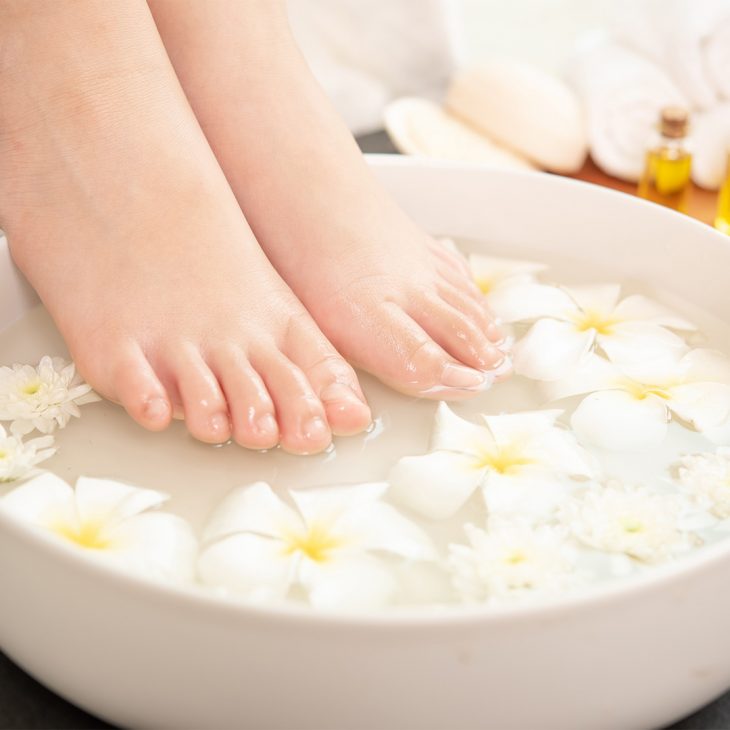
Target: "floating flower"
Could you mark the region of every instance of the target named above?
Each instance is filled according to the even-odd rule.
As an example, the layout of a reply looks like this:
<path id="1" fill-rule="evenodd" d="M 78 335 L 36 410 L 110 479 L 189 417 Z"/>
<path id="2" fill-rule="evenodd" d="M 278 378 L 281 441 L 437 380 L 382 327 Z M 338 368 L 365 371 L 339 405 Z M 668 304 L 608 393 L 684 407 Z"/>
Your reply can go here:
<path id="1" fill-rule="evenodd" d="M 730 364 L 724 356 L 712 350 L 697 349 L 682 353 L 671 353 L 663 357 L 649 357 L 644 361 L 610 362 L 592 353 L 570 377 L 545 387 L 552 400 L 588 393 L 572 415 L 571 425 L 581 441 L 611 450 L 639 450 L 658 445 L 664 440 L 671 417 L 675 416 L 702 432 L 722 424 L 730 415 Z"/>
<path id="2" fill-rule="evenodd" d="M 612 481 L 604 487 L 591 489 L 580 498 L 575 498 L 565 505 L 562 516 L 564 522 L 578 541 L 590 547 L 607 552 L 627 555 L 637 560 L 649 563 L 658 562 L 695 545 L 697 540 L 693 535 L 682 528 L 682 521 L 688 512 L 688 504 L 676 494 L 661 494 L 650 492 L 646 487 L 625 485 Z"/>
<path id="3" fill-rule="evenodd" d="M 381 500 L 388 485 L 380 483 L 289 492 L 296 509 L 283 502 L 265 482 L 259 482 L 233 492 L 217 509 L 205 531 L 205 548 L 198 562 L 199 576 L 203 582 L 254 600 L 283 599 L 292 589 L 305 591 L 311 605 L 321 609 L 378 608 L 392 599 L 397 587 L 393 572 L 384 556 L 414 560 L 431 560 L 435 558 L 434 548 L 423 531 Z"/>
<path id="4" fill-rule="evenodd" d="M 701 508 L 709 511 L 718 518 L 725 519 L 730 518 L 730 448 L 718 448 L 715 454 L 705 453 L 693 454 L 682 457 L 678 470 L 678 480 L 686 488 L 689 495 Z"/>
<path id="5" fill-rule="evenodd" d="M 0 367 L 0 421 L 17 421 L 16 433 L 28 433 L 35 428 L 42 433 L 51 433 L 58 427 L 65 427 L 72 416 L 80 417 L 79 406 L 88 403 L 100 400 L 88 384 L 84 383 L 77 373 L 73 364 L 68 364 L 63 359 L 44 356 L 37 367 L 16 364 L 11 367 L 4 366 Z"/>
<path id="6" fill-rule="evenodd" d="M 572 434 L 554 423 L 563 411 L 549 410 L 483 417 L 484 425 L 475 424 L 458 417 L 442 402 L 437 409 L 430 454 L 401 458 L 389 473 L 392 498 L 420 514 L 433 519 L 445 519 L 456 513 L 476 490 L 481 487 L 489 514 L 522 513 L 538 518 L 552 511 L 570 487 L 564 476 L 593 477 L 596 470 L 589 454 L 579 446 Z"/>
<path id="7" fill-rule="evenodd" d="M 535 274 L 548 268 L 545 264 L 524 260 L 488 256 L 480 254 L 470 254 L 469 259 L 469 264 L 476 283 L 487 299 L 488 303 L 497 316 L 502 316 L 499 310 L 502 296 L 513 286 L 531 283 L 535 281 Z"/>
<path id="8" fill-rule="evenodd" d="M 469 602 L 495 601 L 506 598 L 520 598 L 559 592 L 579 582 L 582 576 L 576 571 L 577 551 L 566 539 L 566 535 L 563 531 L 545 526 L 537 527 L 523 524 L 501 525 L 497 530 L 486 531 L 471 525 L 464 526 L 470 545 L 453 544 L 449 546 L 449 565 L 455 590 L 462 599 Z"/>
<path id="9" fill-rule="evenodd" d="M 644 357 L 650 348 L 662 353 L 669 349 L 686 349 L 683 340 L 669 330 L 695 330 L 694 326 L 657 303 L 641 295 L 630 296 L 620 301 L 620 286 L 616 284 L 578 287 L 556 287 L 533 283 L 528 283 L 508 288 L 500 299 L 499 312 L 506 322 L 535 322 L 514 348 L 515 373 L 534 379 L 552 381 L 567 377 L 597 345 L 611 357 L 629 358 L 639 345 Z"/>
<path id="10" fill-rule="evenodd" d="M 197 546 L 195 538 L 188 524 L 179 517 L 168 513 L 149 511 L 167 501 L 168 496 L 158 491 L 137 488 L 109 480 L 80 477 L 74 488 L 52 473 L 44 472 L 0 498 L 0 510 L 24 521 L 44 529 L 61 540 L 104 562 L 132 572 L 153 578 L 184 582 L 192 580 Z"/>
<path id="11" fill-rule="evenodd" d="M 38 464 L 52 456 L 57 451 L 53 446 L 54 440 L 52 436 L 44 436 L 24 442 L 22 437 L 9 434 L 0 424 L 0 482 L 10 482 L 28 475 Z"/>

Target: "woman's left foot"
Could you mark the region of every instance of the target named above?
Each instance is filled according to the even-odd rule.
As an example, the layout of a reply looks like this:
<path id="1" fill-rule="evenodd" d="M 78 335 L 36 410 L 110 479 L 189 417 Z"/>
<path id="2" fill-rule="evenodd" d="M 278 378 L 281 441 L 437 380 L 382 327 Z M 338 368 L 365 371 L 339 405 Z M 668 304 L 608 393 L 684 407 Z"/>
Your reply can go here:
<path id="1" fill-rule="evenodd" d="M 498 346 L 503 336 L 490 317 L 462 256 L 423 233 L 378 185 L 351 136 L 314 79 L 289 32 L 283 5 L 276 0 L 226 1 L 211 4 L 177 0 L 151 0 L 150 5 L 178 76 L 257 238 L 274 265 L 313 316 L 320 328 L 345 358 L 403 392 L 442 399 L 464 398 L 479 392 L 492 383 L 491 371 L 505 359 Z"/>

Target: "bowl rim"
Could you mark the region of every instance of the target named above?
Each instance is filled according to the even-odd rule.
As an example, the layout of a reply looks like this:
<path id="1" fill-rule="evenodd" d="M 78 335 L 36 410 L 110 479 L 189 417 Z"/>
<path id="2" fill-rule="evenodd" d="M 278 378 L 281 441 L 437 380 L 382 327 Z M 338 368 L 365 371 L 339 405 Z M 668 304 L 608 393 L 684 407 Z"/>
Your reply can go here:
<path id="1" fill-rule="evenodd" d="M 186 610 L 233 623 L 252 620 L 294 626 L 399 631 L 428 629 L 437 630 L 477 627 L 563 618 L 574 612 L 605 608 L 613 603 L 638 599 L 651 591 L 666 589 L 705 570 L 720 570 L 724 562 L 730 567 L 730 536 L 670 562 L 654 566 L 648 571 L 589 586 L 582 590 L 532 601 L 501 606 L 450 604 L 434 607 L 409 607 L 372 611 L 320 611 L 304 604 L 280 602 L 259 604 L 240 598 L 222 596 L 200 584 L 177 584 L 158 581 L 128 572 L 99 560 L 39 527 L 21 522 L 0 509 L 0 530 L 37 553 L 40 558 L 59 563 L 58 567 L 76 571 L 84 578 L 92 578 L 97 585 L 107 584 L 136 596 L 138 600 L 162 602 L 170 605 L 171 610 Z M 499 170 L 480 163 L 471 164 L 385 154 L 366 154 L 366 158 L 373 167 L 425 168 L 486 173 L 497 176 L 542 178 L 547 184 L 572 190 L 592 190 L 591 194 L 623 200 L 623 204 L 649 206 L 655 216 L 669 216 L 677 223 L 695 228 L 730 247 L 730 239 L 706 224 L 677 212 L 596 184 L 532 170 Z M 12 551 L 1 559 L 13 560 Z M 6 244 L 0 231 L 0 244 Z"/>

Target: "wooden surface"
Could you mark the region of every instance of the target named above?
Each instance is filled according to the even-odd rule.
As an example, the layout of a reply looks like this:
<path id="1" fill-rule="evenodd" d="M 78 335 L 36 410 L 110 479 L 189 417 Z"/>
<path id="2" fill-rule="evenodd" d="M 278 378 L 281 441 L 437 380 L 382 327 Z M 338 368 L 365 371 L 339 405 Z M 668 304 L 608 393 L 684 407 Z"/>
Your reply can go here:
<path id="1" fill-rule="evenodd" d="M 693 186 L 689 196 L 688 214 L 713 226 L 716 213 L 718 192 L 709 191 Z M 589 159 L 580 172 L 572 176 L 578 179 L 608 187 L 631 194 L 636 194 L 636 184 L 622 181 L 607 175 L 597 168 L 595 164 Z"/>

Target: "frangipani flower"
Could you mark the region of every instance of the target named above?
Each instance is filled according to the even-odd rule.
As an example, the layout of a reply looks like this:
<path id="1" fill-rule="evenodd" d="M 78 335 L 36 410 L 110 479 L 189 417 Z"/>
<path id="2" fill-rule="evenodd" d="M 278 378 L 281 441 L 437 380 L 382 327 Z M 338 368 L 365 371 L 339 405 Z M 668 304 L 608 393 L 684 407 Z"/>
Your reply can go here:
<path id="1" fill-rule="evenodd" d="M 58 427 L 65 427 L 72 416 L 80 416 L 78 406 L 100 400 L 88 384 L 84 383 L 75 371 L 75 365 L 66 363 L 63 359 L 44 356 L 37 367 L 16 364 L 11 367 L 0 366 L 0 421 L 15 421 L 14 432 L 24 434 L 36 429 L 42 433 L 51 433 Z"/>
<path id="2" fill-rule="evenodd" d="M 682 529 L 682 520 L 689 511 L 686 502 L 676 494 L 658 494 L 640 486 L 633 486 L 612 482 L 603 487 L 590 489 L 580 498 L 575 498 L 565 505 L 562 516 L 564 522 L 578 541 L 590 547 L 607 552 L 627 555 L 640 561 L 651 563 L 660 561 L 694 546 L 698 541 L 692 534 Z"/>
<path id="3" fill-rule="evenodd" d="M 60 478 L 48 472 L 44 472 L 0 498 L 0 510 L 48 531 L 66 543 L 81 549 L 94 558 L 127 571 L 158 579 L 187 582 L 193 579 L 197 542 L 188 524 L 178 516 L 167 513 L 149 511 L 167 501 L 168 496 L 158 491 L 138 488 L 109 480 L 80 477 L 73 488 Z"/>
<path id="4" fill-rule="evenodd" d="M 572 434 L 554 423 L 563 411 L 549 410 L 483 417 L 485 425 L 478 425 L 457 417 L 446 404 L 440 403 L 436 415 L 430 453 L 422 456 L 406 457 L 399 460 L 389 474 L 392 498 L 420 514 L 433 519 L 445 519 L 455 514 L 478 488 L 482 488 L 488 511 L 492 514 L 519 513 L 539 517 L 552 511 L 570 487 L 564 476 L 594 477 L 595 469 L 591 456 L 579 446 Z"/>
<path id="5" fill-rule="evenodd" d="M 1 424 L 0 427 L 0 483 L 13 481 L 28 475 L 38 464 L 52 456 L 57 451 L 53 446 L 54 440 L 52 436 L 45 436 L 24 442 L 22 437 L 8 434 Z"/>
<path id="6" fill-rule="evenodd" d="M 505 524 L 494 530 L 485 531 L 472 525 L 465 526 L 470 545 L 453 544 L 449 546 L 449 565 L 455 590 L 462 599 L 468 602 L 494 601 L 505 598 L 520 598 L 561 591 L 578 582 L 581 577 L 576 570 L 577 550 L 568 542 L 564 531 L 545 526 L 537 527 L 518 523 L 509 525 Z"/>
<path id="7" fill-rule="evenodd" d="M 509 288 L 519 284 L 525 284 L 534 282 L 535 274 L 548 268 L 545 264 L 524 260 L 489 256 L 478 254 L 470 254 L 469 259 L 469 265 L 473 274 L 475 282 L 487 299 L 488 304 L 497 316 L 501 316 L 500 305 L 502 296 Z"/>
<path id="8" fill-rule="evenodd" d="M 688 495 L 703 509 L 707 510 L 720 519 L 730 518 L 730 448 L 718 448 L 716 453 L 701 453 L 684 456 L 681 460 L 678 472 L 678 480 L 687 490 Z"/>
<path id="9" fill-rule="evenodd" d="M 233 492 L 217 509 L 206 528 L 204 538 L 205 548 L 198 562 L 199 577 L 203 582 L 255 600 L 283 599 L 293 588 L 305 591 L 312 606 L 324 609 L 377 608 L 388 602 L 397 590 L 396 579 L 384 556 L 413 560 L 431 560 L 436 558 L 432 543 L 423 531 L 381 499 L 388 486 L 382 483 L 293 491 L 289 493 L 296 507 L 291 507 L 276 495 L 268 484 L 259 482 Z"/>
<path id="10" fill-rule="evenodd" d="M 633 295 L 619 301 L 621 287 L 617 284 L 577 287 L 556 287 L 533 283 L 511 287 L 503 293 L 499 305 L 500 314 L 506 322 L 523 322 L 536 321 L 514 348 L 515 373 L 534 379 L 552 381 L 567 377 L 597 345 L 613 359 L 630 357 L 637 347 L 641 346 L 643 356 L 649 350 L 686 349 L 683 340 L 667 329 L 694 330 L 695 326 L 645 296 Z"/>
<path id="11" fill-rule="evenodd" d="M 671 353 L 662 358 L 654 357 L 642 362 L 610 362 L 592 353 L 566 380 L 550 384 L 545 388 L 552 400 L 588 393 L 572 415 L 571 424 L 580 441 L 611 450 L 639 450 L 660 444 L 666 436 L 669 421 L 673 415 L 702 432 L 722 424 L 730 415 L 730 363 L 719 353 L 704 348 L 682 353 Z"/>

